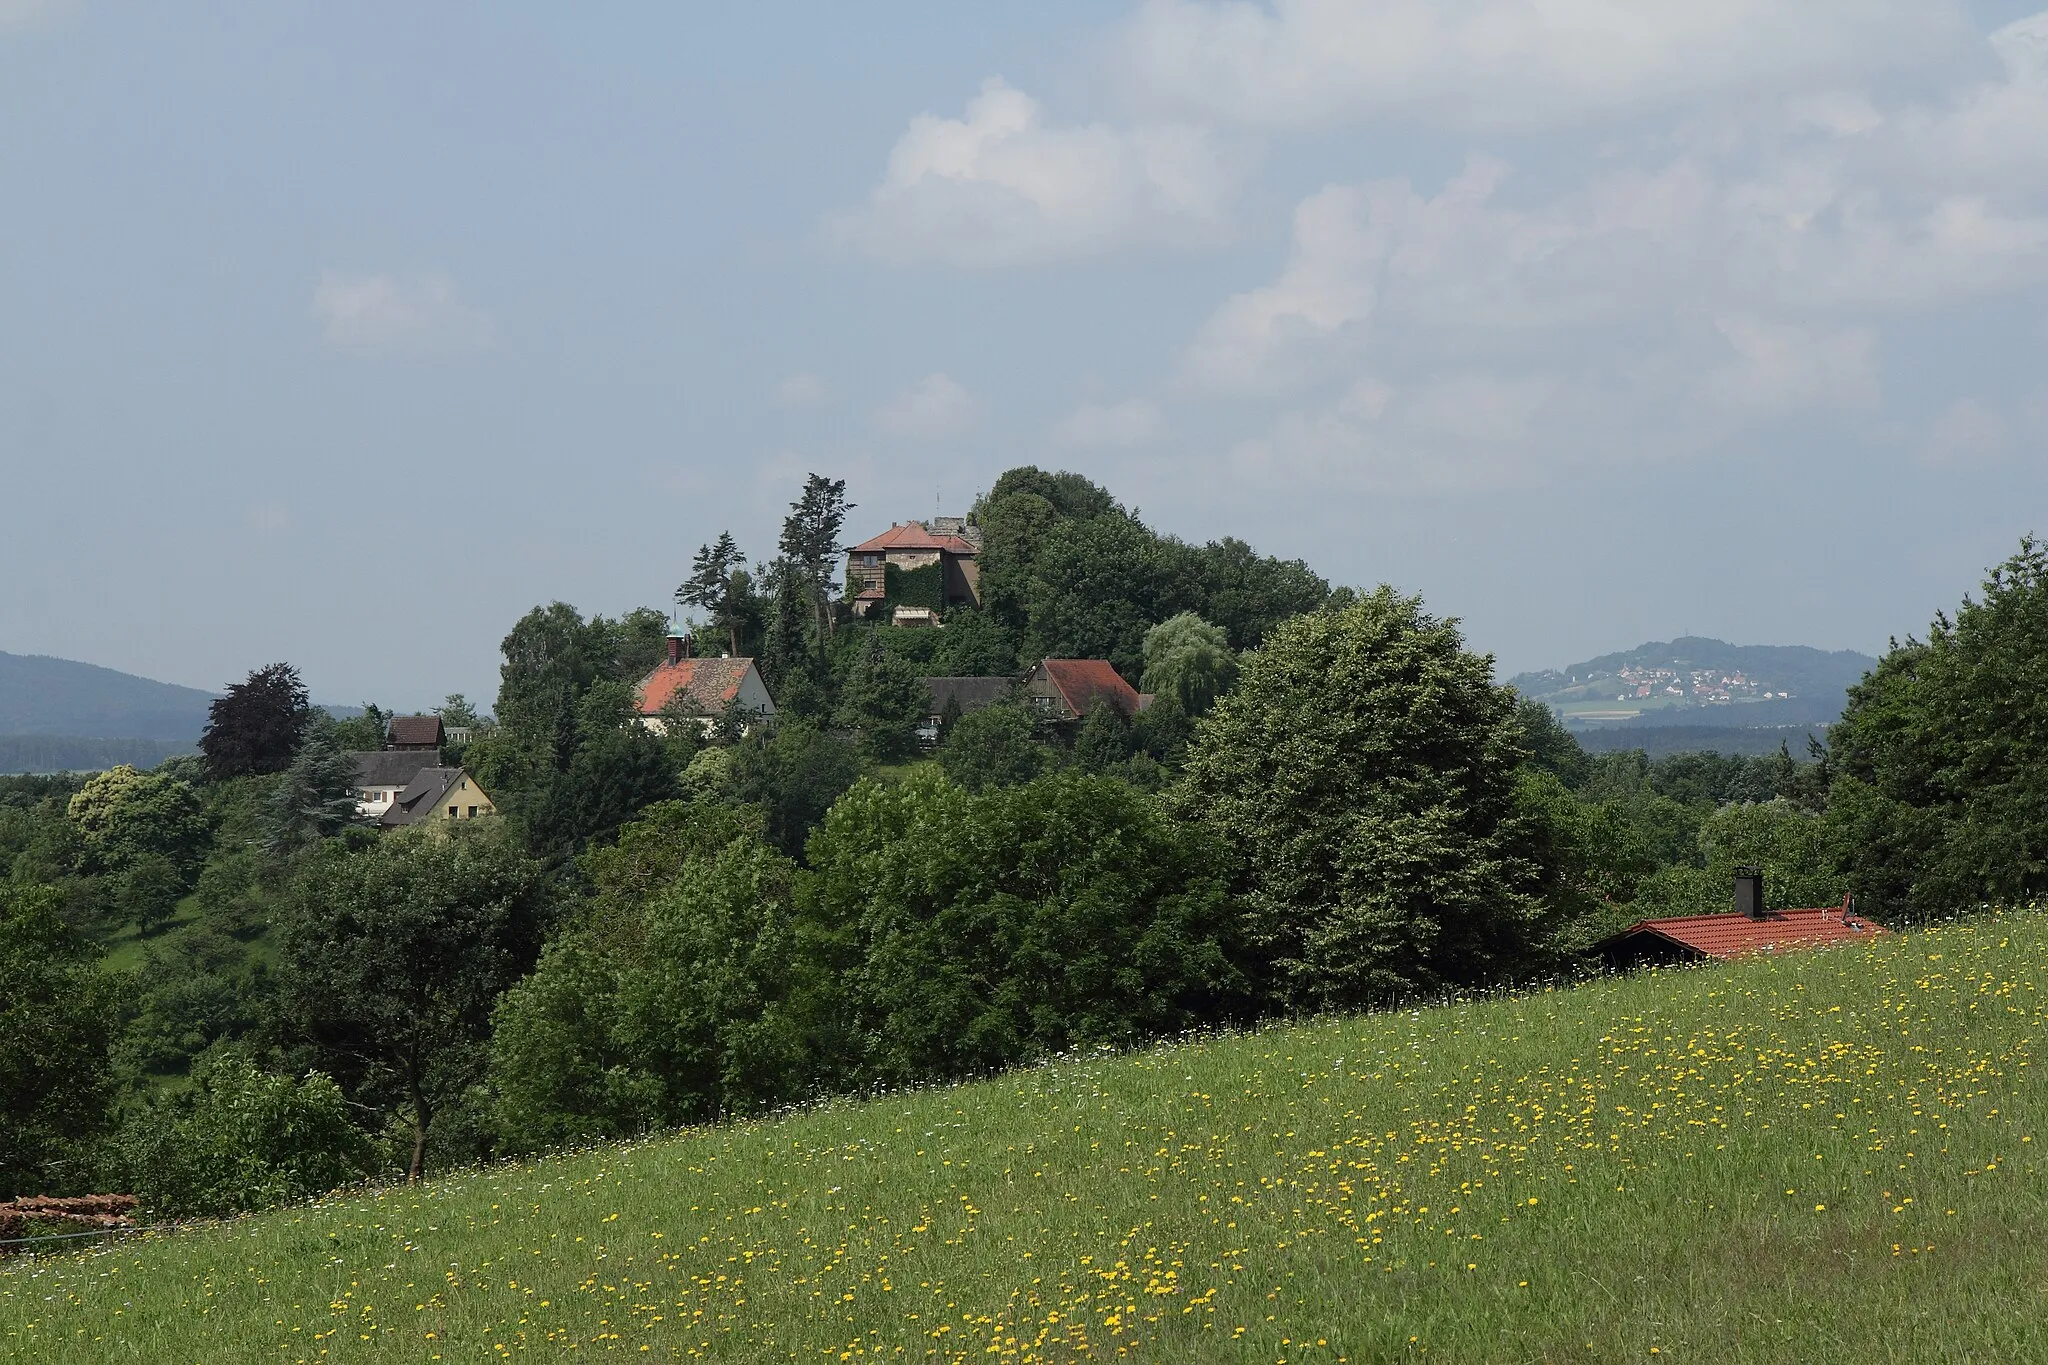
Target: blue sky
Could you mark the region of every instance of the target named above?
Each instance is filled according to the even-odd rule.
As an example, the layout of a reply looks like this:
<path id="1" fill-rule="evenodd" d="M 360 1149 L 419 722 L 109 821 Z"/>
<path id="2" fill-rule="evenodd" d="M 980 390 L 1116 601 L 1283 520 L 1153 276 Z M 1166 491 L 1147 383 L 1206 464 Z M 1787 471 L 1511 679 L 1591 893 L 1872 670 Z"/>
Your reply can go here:
<path id="1" fill-rule="evenodd" d="M 1108 5 L 181 5 L 0 1 L 0 650 L 59 654 L 210 688 L 279 657 L 300 663 L 319 698 L 410 706 L 495 690 L 497 639 L 526 606 L 558 598 L 607 613 L 666 601 L 696 546 L 728 526 L 758 556 L 807 469 L 849 479 L 856 533 L 967 504 L 1004 467 L 1027 461 L 1088 472 L 1162 528 L 1196 539 L 1235 533 L 1341 581 L 1418 590 L 1512 673 L 1679 633 L 1875 650 L 1955 601 L 2048 504 L 2048 13 L 1961 0 L 1380 0 Z"/>

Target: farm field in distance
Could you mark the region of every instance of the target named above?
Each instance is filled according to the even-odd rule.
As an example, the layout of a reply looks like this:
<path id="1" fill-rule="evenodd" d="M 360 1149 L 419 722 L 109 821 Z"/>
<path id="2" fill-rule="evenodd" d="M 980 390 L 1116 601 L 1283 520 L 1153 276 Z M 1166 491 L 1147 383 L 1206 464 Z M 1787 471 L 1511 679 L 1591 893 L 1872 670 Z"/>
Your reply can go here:
<path id="1" fill-rule="evenodd" d="M 1961 920 L 1852 948 L 1598 982 L 1534 995 L 1313 1023 L 1045 1066 L 958 1088 L 917 1092 L 445 1177 L 77 1254 L 0 1261 L 0 1358 L 45 1362 L 450 1361 L 562 1355 L 711 1360 L 1604 1361 L 2011 1361 L 2048 1358 L 2048 1182 L 2040 1155 L 2048 1090 L 2031 1057 L 2042 1038 L 2048 916 L 2028 911 Z"/>

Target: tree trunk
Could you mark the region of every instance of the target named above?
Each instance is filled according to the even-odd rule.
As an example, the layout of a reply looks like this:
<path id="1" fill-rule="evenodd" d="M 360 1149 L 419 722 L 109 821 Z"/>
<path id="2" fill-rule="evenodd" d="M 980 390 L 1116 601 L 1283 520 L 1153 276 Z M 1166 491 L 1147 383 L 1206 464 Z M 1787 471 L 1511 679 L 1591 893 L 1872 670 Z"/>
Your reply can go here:
<path id="1" fill-rule="evenodd" d="M 417 1184 L 423 1177 L 424 1159 L 427 1138 L 432 1112 L 424 1097 L 417 1066 L 408 1068 L 407 1080 L 409 1097 L 414 1116 L 414 1147 L 407 1182 Z"/>

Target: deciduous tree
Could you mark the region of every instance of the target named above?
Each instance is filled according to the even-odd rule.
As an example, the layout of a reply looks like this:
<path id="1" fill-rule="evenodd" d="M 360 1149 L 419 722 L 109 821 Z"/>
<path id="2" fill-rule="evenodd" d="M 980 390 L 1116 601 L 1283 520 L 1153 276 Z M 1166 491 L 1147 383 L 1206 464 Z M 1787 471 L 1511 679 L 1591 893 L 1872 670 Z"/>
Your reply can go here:
<path id="1" fill-rule="evenodd" d="M 541 867 L 486 831 L 463 831 L 463 837 L 409 831 L 387 837 L 367 852 L 347 854 L 331 846 L 306 867 L 292 886 L 279 927 L 281 994 L 287 1017 L 337 1078 L 360 1097 L 386 1104 L 409 1117 L 413 1135 L 410 1179 L 422 1176 L 433 1116 L 479 1077 L 492 1004 L 533 963 L 547 910 Z"/>
<path id="2" fill-rule="evenodd" d="M 218 780 L 283 771 L 301 744 L 312 721 L 312 708 L 297 668 L 282 662 L 251 672 L 244 682 L 230 685 L 225 694 L 210 705 L 209 722 L 199 743 L 211 776 Z"/>
<path id="3" fill-rule="evenodd" d="M 1262 649 L 1247 656 L 1239 683 L 1200 723 L 1187 764 L 1186 808 L 1244 855 L 1252 929 L 1276 968 L 1279 1000 L 1295 1008 L 1350 1007 L 1452 983 L 1470 984 L 1507 979 L 1526 966 L 1543 928 L 1534 867 L 1517 847 L 1514 774 L 1524 755 L 1513 694 L 1493 684 L 1490 659 L 1466 651 L 1455 624 L 1425 614 L 1419 600 L 1382 588 L 1349 607 L 1298 617 L 1275 628 Z"/>
<path id="4" fill-rule="evenodd" d="M 1235 682 L 1238 666 L 1225 632 L 1192 612 L 1182 612 L 1151 628 L 1144 636 L 1142 690 L 1160 697 L 1171 692 L 1187 716 L 1198 717 Z"/>
<path id="5" fill-rule="evenodd" d="M 84 1149 L 106 1122 L 111 1085 L 110 1047 L 118 1025 L 118 982 L 96 968 L 86 944 L 61 921 L 55 889 L 0 882 L 0 1201 L 22 1195 L 78 1192 L 88 1179 Z"/>
<path id="6" fill-rule="evenodd" d="M 1831 772 L 1827 814 L 1842 863 L 1863 905 L 1874 912 L 1907 918 L 1943 914 L 1984 903 L 2020 904 L 2048 892 L 2048 766 L 2041 759 L 2041 737 L 2048 734 L 2048 548 L 2030 538 L 1983 582 L 1982 595 L 1936 617 L 1925 641 L 1895 642 L 1874 671 L 1852 690 L 1844 714 L 1828 735 Z"/>

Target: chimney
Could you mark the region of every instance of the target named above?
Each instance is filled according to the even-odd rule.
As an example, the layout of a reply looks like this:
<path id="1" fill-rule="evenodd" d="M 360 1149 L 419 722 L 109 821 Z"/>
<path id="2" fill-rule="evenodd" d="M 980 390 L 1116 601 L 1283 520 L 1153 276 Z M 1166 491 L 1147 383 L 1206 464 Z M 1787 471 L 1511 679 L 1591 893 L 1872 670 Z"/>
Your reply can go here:
<path id="1" fill-rule="evenodd" d="M 678 663 L 688 655 L 689 640 L 686 628 L 679 622 L 672 625 L 667 637 L 668 660 L 671 664 Z"/>
<path id="2" fill-rule="evenodd" d="M 1766 918 L 1764 895 L 1764 876 L 1762 867 L 1752 866 L 1737 866 L 1734 870 L 1734 911 L 1754 921 Z"/>

